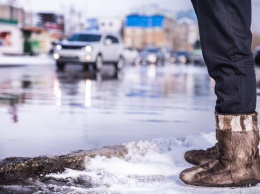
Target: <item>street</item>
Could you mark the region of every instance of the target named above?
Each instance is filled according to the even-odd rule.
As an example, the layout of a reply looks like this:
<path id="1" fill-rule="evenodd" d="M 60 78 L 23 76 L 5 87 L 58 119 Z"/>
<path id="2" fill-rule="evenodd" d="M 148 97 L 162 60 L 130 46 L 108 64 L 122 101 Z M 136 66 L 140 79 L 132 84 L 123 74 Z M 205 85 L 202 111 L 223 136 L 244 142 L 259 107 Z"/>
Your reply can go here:
<path id="1" fill-rule="evenodd" d="M 124 143 L 132 141 L 147 140 L 160 137 L 185 137 L 189 135 L 213 131 L 214 127 L 213 116 L 215 99 L 213 89 L 213 82 L 207 75 L 206 68 L 202 67 L 170 65 L 164 67 L 148 66 L 126 66 L 123 71 L 116 74 L 112 66 L 105 66 L 100 74 L 93 71 L 83 72 L 80 66 L 69 65 L 64 72 L 58 72 L 53 65 L 31 65 L 26 66 L 7 68 L 1 68 L 0 75 L 1 98 L 0 115 L 1 128 L 0 149 L 0 158 L 15 156 L 21 156 L 25 157 L 52 154 L 58 154 L 78 150 L 83 150 Z M 202 115 L 206 119 L 202 122 L 198 122 L 198 117 Z"/>
<path id="2" fill-rule="evenodd" d="M 178 176 L 181 170 L 190 166 L 183 158 L 184 152 L 191 149 L 197 149 L 209 147 L 215 143 L 214 106 L 215 102 L 214 87 L 214 81 L 208 77 L 206 67 L 199 67 L 192 65 L 167 64 L 163 66 L 134 66 L 128 65 L 120 72 L 116 72 L 112 66 L 104 66 L 100 74 L 92 70 L 84 71 L 80 65 L 68 65 L 64 71 L 57 71 L 54 64 L 44 65 L 31 64 L 26 66 L 1 67 L 0 72 L 1 101 L 0 112 L 1 131 L 0 146 L 0 158 L 13 157 L 33 157 L 45 155 L 60 155 L 79 150 L 89 150 L 106 146 L 123 145 L 127 148 L 128 152 L 124 159 L 116 157 L 109 158 L 98 156 L 91 159 L 86 158 L 85 171 L 79 171 L 68 169 L 60 174 L 49 174 L 40 182 L 32 182 L 31 186 L 26 187 L 20 186 L 0 187 L 0 192 L 29 193 L 73 193 L 78 192 L 89 193 L 123 193 L 127 191 L 135 193 L 170 193 L 174 190 L 178 193 L 210 193 L 215 194 L 222 192 L 235 193 L 241 191 L 237 189 L 198 189 L 194 192 L 194 188 L 181 184 Z M 255 187 L 247 190 L 248 194 L 255 193 L 259 188 Z M 257 79 L 259 80 L 260 70 L 256 68 Z"/>

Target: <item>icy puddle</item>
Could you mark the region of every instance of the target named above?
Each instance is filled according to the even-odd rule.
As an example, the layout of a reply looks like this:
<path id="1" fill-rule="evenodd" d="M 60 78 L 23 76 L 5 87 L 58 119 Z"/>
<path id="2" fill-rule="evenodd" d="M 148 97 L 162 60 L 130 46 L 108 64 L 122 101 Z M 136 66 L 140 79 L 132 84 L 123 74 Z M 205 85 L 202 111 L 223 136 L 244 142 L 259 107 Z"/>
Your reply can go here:
<path id="1" fill-rule="evenodd" d="M 184 152 L 191 149 L 206 148 L 215 144 L 215 133 L 211 133 L 193 136 L 189 136 L 185 139 L 168 138 L 160 139 L 154 139 L 150 141 L 131 142 L 124 145 L 128 148 L 128 153 L 123 160 L 115 157 L 109 158 L 99 156 L 92 159 L 86 158 L 86 167 L 85 171 L 78 171 L 67 169 L 64 173 L 58 174 L 49 174 L 44 182 L 38 182 L 32 187 L 20 187 L 18 186 L 6 187 L 4 188 L 15 193 L 75 193 L 95 193 L 99 194 L 104 193 L 109 194 L 140 193 L 157 194 L 193 193 L 191 194 L 200 193 L 212 194 L 219 193 L 242 193 L 251 194 L 260 193 L 260 186 L 248 188 L 204 188 L 188 186 L 181 182 L 178 177 L 180 172 L 191 165 L 186 162 L 183 157 Z"/>

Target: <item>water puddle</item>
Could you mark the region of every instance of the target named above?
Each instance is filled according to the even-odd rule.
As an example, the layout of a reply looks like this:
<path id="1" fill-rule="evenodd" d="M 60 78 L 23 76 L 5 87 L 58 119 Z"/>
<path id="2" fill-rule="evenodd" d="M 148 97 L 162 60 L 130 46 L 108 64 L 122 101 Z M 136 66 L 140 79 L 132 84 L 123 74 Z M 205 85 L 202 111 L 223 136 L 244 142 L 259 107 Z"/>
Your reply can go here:
<path id="1" fill-rule="evenodd" d="M 109 158 L 98 156 L 91 159 L 86 158 L 85 171 L 79 171 L 68 169 L 63 173 L 57 174 L 49 174 L 42 182 L 33 182 L 31 186 L 12 186 L 0 187 L 0 193 L 114 193 L 170 193 L 202 193 L 213 194 L 222 192 L 229 193 L 256 193 L 260 190 L 259 186 L 247 189 L 214 189 L 190 187 L 183 184 L 178 177 L 181 170 L 190 166 L 183 160 L 184 151 L 194 148 L 205 148 L 215 144 L 214 126 L 214 105 L 215 101 L 214 88 L 214 81 L 208 77 L 206 68 L 201 67 L 172 65 L 164 67 L 126 67 L 119 75 L 107 68 L 99 74 L 91 72 L 84 72 L 78 67 L 70 66 L 63 72 L 56 72 L 53 66 L 33 66 L 3 69 L 0 73 L 0 120 L 1 124 L 0 153 L 0 159 L 13 156 L 32 157 L 41 155 L 62 154 L 77 150 L 86 150 L 106 146 L 123 144 L 128 148 L 129 154 L 123 158 Z M 259 68 L 256 77 L 260 77 Z"/>

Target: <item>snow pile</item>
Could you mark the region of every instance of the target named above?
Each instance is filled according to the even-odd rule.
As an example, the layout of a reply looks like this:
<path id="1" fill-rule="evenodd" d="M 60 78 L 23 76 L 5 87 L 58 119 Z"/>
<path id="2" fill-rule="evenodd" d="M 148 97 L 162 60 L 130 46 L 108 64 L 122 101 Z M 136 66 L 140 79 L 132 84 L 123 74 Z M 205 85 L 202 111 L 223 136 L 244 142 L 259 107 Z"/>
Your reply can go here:
<path id="1" fill-rule="evenodd" d="M 185 151 L 192 149 L 205 148 L 209 147 L 215 144 L 215 136 L 214 132 L 209 134 L 203 134 L 195 136 L 190 136 L 184 139 L 169 138 L 165 139 L 155 139 L 151 141 L 133 142 L 124 145 L 129 149 L 129 152 L 125 159 L 115 158 L 97 157 L 90 160 L 86 159 L 86 170 L 82 172 L 68 169 L 63 174 L 52 174 L 48 177 L 58 180 L 70 180 L 71 186 L 67 184 L 60 187 L 53 184 L 46 184 L 45 189 L 52 187 L 55 191 L 59 191 L 75 193 L 79 192 L 88 193 L 137 193 L 162 194 L 193 193 L 191 194 L 202 193 L 212 194 L 221 193 L 247 193 L 247 194 L 260 192 L 260 186 L 249 188 L 207 188 L 188 186 L 181 182 L 179 178 L 179 173 L 186 168 L 192 166 L 185 161 L 183 157 Z"/>

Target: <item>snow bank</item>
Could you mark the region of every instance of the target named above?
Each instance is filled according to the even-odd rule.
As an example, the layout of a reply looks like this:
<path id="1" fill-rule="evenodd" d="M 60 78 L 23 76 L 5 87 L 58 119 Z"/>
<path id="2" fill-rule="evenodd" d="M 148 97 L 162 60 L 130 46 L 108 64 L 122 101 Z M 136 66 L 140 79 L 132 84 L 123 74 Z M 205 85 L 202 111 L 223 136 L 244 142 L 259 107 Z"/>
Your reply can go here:
<path id="1" fill-rule="evenodd" d="M 86 158 L 86 171 L 78 171 L 67 169 L 63 174 L 52 174 L 48 176 L 57 180 L 75 180 L 82 179 L 88 182 L 88 187 L 84 186 L 65 186 L 59 187 L 52 184 L 45 185 L 45 188 L 53 187 L 57 191 L 65 190 L 70 192 L 97 193 L 134 193 L 165 194 L 186 194 L 190 193 L 194 194 L 199 193 L 213 194 L 222 193 L 226 193 L 230 194 L 241 193 L 251 194 L 260 193 L 260 186 L 248 188 L 207 188 L 188 186 L 179 180 L 179 173 L 184 169 L 191 166 L 183 158 L 184 152 L 191 149 L 206 148 L 215 144 L 215 136 L 214 132 L 209 134 L 203 134 L 195 136 L 190 136 L 184 139 L 169 138 L 165 139 L 155 139 L 151 141 L 133 142 L 125 144 L 129 151 L 128 155 L 123 159 L 115 158 L 97 157 L 93 159 Z"/>

